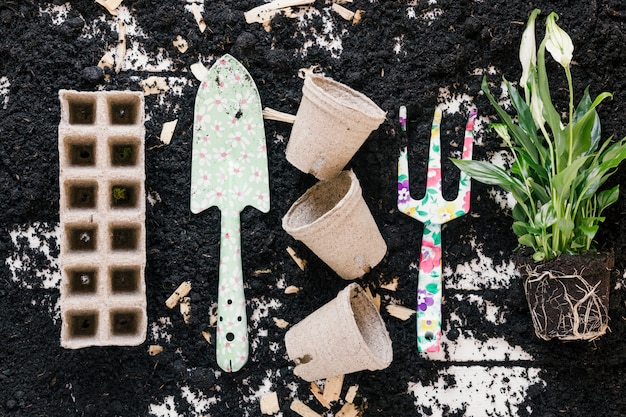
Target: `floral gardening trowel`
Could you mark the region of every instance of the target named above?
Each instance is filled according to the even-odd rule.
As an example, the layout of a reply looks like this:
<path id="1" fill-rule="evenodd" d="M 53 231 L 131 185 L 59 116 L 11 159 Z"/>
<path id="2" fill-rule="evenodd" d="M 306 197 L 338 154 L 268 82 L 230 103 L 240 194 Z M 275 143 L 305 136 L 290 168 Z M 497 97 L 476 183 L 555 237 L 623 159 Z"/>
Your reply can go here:
<path id="1" fill-rule="evenodd" d="M 190 210 L 196 214 L 216 205 L 221 211 L 221 224 L 216 352 L 218 366 L 228 372 L 238 371 L 247 361 L 249 352 L 246 310 L 241 257 L 240 212 L 247 206 L 252 206 L 265 213 L 270 209 L 268 165 L 265 136 L 260 98 L 253 79 L 244 67 L 230 55 L 225 55 L 216 61 L 209 71 L 203 74 L 196 98 L 193 137 Z"/>

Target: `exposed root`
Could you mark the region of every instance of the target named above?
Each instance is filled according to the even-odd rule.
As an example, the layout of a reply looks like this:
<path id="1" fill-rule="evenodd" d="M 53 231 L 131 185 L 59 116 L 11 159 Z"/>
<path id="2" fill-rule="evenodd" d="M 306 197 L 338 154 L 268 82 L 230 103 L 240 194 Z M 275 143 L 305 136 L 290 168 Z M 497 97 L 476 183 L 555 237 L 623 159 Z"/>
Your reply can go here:
<path id="1" fill-rule="evenodd" d="M 562 340 L 593 340 L 605 334 L 608 328 L 608 302 L 598 292 L 599 282 L 593 286 L 584 279 L 581 272 L 568 275 L 552 271 L 538 271 L 526 266 L 526 272 L 529 278 L 523 283 L 537 336 L 545 340 L 556 338 Z"/>

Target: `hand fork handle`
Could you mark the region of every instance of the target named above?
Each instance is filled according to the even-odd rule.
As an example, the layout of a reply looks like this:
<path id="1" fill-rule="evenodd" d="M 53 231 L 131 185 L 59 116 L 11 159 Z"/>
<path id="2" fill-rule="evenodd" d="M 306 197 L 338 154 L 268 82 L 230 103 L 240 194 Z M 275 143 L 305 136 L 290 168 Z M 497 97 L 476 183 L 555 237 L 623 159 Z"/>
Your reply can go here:
<path id="1" fill-rule="evenodd" d="M 421 248 L 418 281 L 417 312 L 417 343 L 419 352 L 436 352 L 440 350 L 441 328 L 441 321 L 442 313 L 441 309 L 443 288 L 442 281 L 442 261 L 441 224 L 425 223 L 424 227 Z"/>

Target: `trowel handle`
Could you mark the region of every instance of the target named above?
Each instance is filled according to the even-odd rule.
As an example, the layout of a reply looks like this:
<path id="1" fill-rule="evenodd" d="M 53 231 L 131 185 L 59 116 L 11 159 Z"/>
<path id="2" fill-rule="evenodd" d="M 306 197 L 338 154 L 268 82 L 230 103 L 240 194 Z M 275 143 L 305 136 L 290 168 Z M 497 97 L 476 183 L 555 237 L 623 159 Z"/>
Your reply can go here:
<path id="1" fill-rule="evenodd" d="M 421 247 L 418 281 L 417 314 L 417 343 L 419 352 L 436 352 L 440 351 L 441 327 L 441 310 L 443 286 L 442 281 L 442 265 L 441 224 L 425 223 Z"/>
<path id="2" fill-rule="evenodd" d="M 218 305 L 218 316 L 216 340 L 216 352 L 218 365 L 226 372 L 236 372 L 247 362 L 249 352 L 246 309 L 246 303 L 244 291 L 241 252 L 240 219 L 240 211 L 232 210 L 223 210 L 221 215 L 220 259 L 219 268 Z"/>

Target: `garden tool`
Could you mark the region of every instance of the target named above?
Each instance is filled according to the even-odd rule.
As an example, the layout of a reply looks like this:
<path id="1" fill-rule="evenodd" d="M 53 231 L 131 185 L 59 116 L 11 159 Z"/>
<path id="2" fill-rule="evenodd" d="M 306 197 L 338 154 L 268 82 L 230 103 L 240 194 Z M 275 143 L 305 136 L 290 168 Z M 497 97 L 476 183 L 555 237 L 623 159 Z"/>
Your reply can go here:
<path id="1" fill-rule="evenodd" d="M 452 201 L 445 201 L 442 194 L 441 163 L 440 128 L 442 113 L 438 107 L 434 114 L 431 134 L 425 196 L 420 200 L 415 200 L 410 196 L 407 148 L 401 151 L 398 163 L 398 208 L 405 214 L 424 223 L 418 278 L 417 311 L 417 343 L 419 352 L 436 352 L 440 350 L 441 329 L 442 265 L 441 225 L 467 213 L 470 207 L 470 199 L 471 181 L 469 176 L 461 171 L 457 197 Z M 473 129 L 477 112 L 472 110 L 466 126 L 462 159 L 472 159 Z"/>
<path id="2" fill-rule="evenodd" d="M 221 211 L 221 221 L 218 302 L 218 317 L 216 337 L 216 352 L 218 365 L 227 372 L 237 371 L 247 362 L 249 352 L 246 310 L 241 255 L 240 212 L 248 205 L 266 213 L 270 207 L 268 166 L 265 135 L 260 98 L 254 81 L 242 64 L 229 55 L 223 55 L 205 74 L 196 96 L 193 135 L 190 210 L 196 214 L 216 205 Z"/>

